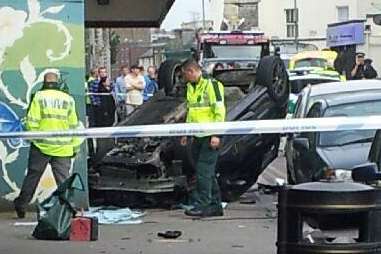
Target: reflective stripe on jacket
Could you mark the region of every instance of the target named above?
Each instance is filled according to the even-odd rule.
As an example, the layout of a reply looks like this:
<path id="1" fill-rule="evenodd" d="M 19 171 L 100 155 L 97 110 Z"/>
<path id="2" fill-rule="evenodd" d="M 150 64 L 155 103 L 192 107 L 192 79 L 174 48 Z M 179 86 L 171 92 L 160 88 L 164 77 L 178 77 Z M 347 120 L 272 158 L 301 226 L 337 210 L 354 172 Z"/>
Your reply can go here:
<path id="1" fill-rule="evenodd" d="M 30 131 L 55 131 L 73 129 L 78 128 L 78 121 L 76 112 L 74 99 L 69 95 L 61 91 L 52 89 L 46 89 L 36 93 L 29 108 L 26 119 L 26 128 Z M 36 140 L 33 140 L 34 145 L 39 148 L 41 152 L 47 155 L 59 157 L 69 157 L 74 155 L 74 151 L 81 143 L 83 139 L 77 138 L 66 137 L 64 138 L 48 138 Z"/>
<path id="2" fill-rule="evenodd" d="M 226 111 L 224 101 L 224 89 L 223 85 L 219 81 L 201 78 L 198 83 L 194 85 L 189 83 L 187 85 L 187 109 L 188 107 L 186 122 L 189 123 L 196 123 L 219 122 L 223 122 L 225 119 Z"/>

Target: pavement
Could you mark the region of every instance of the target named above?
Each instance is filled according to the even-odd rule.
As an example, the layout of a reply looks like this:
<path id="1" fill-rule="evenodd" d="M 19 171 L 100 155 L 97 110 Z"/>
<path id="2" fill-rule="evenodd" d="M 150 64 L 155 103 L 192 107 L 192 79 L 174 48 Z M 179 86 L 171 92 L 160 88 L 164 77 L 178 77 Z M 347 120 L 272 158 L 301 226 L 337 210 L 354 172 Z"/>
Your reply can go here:
<path id="1" fill-rule="evenodd" d="M 216 217 L 201 219 L 193 219 L 185 216 L 181 210 L 147 210 L 142 224 L 134 225 L 100 225 L 99 240 L 94 242 L 46 241 L 35 240 L 30 236 L 34 226 L 14 226 L 15 222 L 35 222 L 34 214 L 29 213 L 26 219 L 16 220 L 13 213 L 0 214 L 0 253 L 15 254 L 33 253 L 44 254 L 78 253 L 85 254 L 131 254 L 163 254 L 180 253 L 184 254 L 203 253 L 215 254 L 234 253 L 251 253 L 272 254 L 276 253 L 276 202 L 277 198 L 275 194 L 264 194 L 254 189 L 245 194 L 244 200 L 256 200 L 256 203 L 246 204 L 238 202 L 228 204 L 223 217 Z M 284 159 L 280 158 L 269 167 L 270 170 L 260 177 L 271 181 L 272 178 L 284 175 Z M 168 240 L 158 237 L 157 233 L 167 230 L 178 230 L 182 232 L 182 236 L 175 240 Z"/>

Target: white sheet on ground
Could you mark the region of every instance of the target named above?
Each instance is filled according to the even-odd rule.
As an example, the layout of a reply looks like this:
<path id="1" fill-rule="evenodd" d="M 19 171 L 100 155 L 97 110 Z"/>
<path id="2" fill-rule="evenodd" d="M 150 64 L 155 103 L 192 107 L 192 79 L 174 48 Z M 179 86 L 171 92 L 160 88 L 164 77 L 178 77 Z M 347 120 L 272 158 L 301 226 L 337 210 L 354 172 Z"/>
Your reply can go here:
<path id="1" fill-rule="evenodd" d="M 83 216 L 90 217 L 94 217 L 98 218 L 99 225 L 100 224 L 125 224 L 123 225 L 132 224 L 139 224 L 143 223 L 142 219 L 141 219 L 145 214 L 144 212 L 136 211 L 134 211 L 128 208 L 106 207 L 91 207 L 88 212 L 84 212 Z"/>

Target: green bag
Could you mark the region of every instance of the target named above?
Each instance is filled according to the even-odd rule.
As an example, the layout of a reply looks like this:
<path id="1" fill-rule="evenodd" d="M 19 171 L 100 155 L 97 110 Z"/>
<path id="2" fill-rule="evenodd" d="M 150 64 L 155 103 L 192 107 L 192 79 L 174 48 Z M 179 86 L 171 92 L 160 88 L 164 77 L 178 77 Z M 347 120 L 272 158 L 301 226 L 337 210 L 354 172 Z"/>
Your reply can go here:
<path id="1" fill-rule="evenodd" d="M 71 219 L 75 216 L 76 212 L 74 203 L 74 196 L 77 190 L 84 192 L 84 186 L 81 178 L 79 174 L 76 173 L 59 185 L 56 191 L 48 198 L 38 205 L 38 223 L 34 230 L 32 235 L 37 239 L 44 240 L 68 240 L 70 233 Z"/>

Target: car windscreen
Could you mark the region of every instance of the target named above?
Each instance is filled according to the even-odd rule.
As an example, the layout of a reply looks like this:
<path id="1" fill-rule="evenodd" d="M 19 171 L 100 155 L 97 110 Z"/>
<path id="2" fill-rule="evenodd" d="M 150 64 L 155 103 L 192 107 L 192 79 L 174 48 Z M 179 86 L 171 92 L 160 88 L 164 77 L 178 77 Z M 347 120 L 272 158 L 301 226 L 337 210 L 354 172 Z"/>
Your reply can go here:
<path id="1" fill-rule="evenodd" d="M 329 147 L 332 146 L 342 146 L 351 144 L 360 143 L 372 142 L 372 140 L 375 135 L 376 130 L 352 130 L 350 131 L 344 131 L 324 132 L 320 133 L 319 144 L 321 146 Z M 325 112 L 324 117 L 335 117 L 346 116 L 355 117 L 377 115 L 381 115 L 381 101 L 368 101 L 364 102 L 359 102 L 341 105 L 329 107 Z"/>
<path id="2" fill-rule="evenodd" d="M 306 59 L 296 60 L 294 69 L 299 68 L 316 67 L 318 67 L 323 68 L 327 66 L 327 61 L 326 59 L 312 58 L 304 58 Z"/>
<path id="3" fill-rule="evenodd" d="M 312 85 L 326 83 L 332 82 L 336 82 L 339 81 L 335 79 L 329 80 L 331 79 L 296 79 L 294 80 L 290 80 L 291 89 L 291 93 L 296 94 L 300 93 L 308 84 Z"/>
<path id="4" fill-rule="evenodd" d="M 205 47 L 204 55 L 207 58 L 222 58 L 243 59 L 253 59 L 258 60 L 261 58 L 262 46 L 260 45 L 211 45 L 207 47 Z"/>

